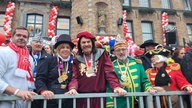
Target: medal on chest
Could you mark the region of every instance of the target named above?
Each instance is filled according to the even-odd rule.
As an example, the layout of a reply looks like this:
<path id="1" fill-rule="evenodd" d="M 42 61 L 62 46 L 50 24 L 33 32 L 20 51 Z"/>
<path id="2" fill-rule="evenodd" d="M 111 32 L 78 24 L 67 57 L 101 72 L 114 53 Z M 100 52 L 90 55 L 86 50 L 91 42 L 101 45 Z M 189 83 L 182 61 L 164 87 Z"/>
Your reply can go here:
<path id="1" fill-rule="evenodd" d="M 93 61 L 94 63 L 93 58 L 93 54 L 91 54 L 89 62 L 85 56 L 84 54 L 84 58 L 86 65 L 86 76 L 89 77 L 96 76 L 96 70 L 93 66 Z"/>
<path id="2" fill-rule="evenodd" d="M 67 80 L 68 78 L 67 74 L 65 73 L 62 74 L 62 75 L 58 77 L 58 82 L 61 83 Z"/>
<path id="3" fill-rule="evenodd" d="M 58 76 L 58 82 L 61 83 L 65 82 L 68 78 L 67 72 L 68 70 L 68 62 L 62 63 L 64 62 L 59 62 L 58 69 L 59 78 Z M 64 88 L 64 86 L 61 86 L 61 88 Z"/>
<path id="4" fill-rule="evenodd" d="M 120 77 L 123 82 L 121 82 L 122 86 L 126 87 L 127 88 L 131 88 L 132 85 L 130 77 L 128 73 L 128 68 L 129 64 L 128 66 L 129 62 L 125 63 L 127 64 L 123 66 L 124 68 L 125 66 L 125 70 L 123 72 L 121 68 L 122 68 L 122 66 L 121 67 L 119 62 L 117 59 L 118 69 L 119 67 L 119 72 L 121 76 L 122 77 Z"/>

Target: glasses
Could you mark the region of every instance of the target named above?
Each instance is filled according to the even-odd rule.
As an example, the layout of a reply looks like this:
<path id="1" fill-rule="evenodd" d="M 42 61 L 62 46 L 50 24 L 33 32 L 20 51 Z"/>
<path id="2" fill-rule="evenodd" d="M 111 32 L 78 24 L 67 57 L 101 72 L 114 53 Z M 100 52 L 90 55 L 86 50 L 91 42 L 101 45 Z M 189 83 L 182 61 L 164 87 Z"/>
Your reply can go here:
<path id="1" fill-rule="evenodd" d="M 127 48 L 121 48 L 117 49 L 114 51 L 118 52 L 122 51 L 123 52 L 127 51 Z"/>

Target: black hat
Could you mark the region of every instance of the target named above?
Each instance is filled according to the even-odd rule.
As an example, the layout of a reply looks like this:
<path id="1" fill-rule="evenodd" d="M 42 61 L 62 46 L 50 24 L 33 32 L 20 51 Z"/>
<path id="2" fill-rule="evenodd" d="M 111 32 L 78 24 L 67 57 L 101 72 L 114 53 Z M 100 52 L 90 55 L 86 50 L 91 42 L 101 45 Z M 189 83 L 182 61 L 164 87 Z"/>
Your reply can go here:
<path id="1" fill-rule="evenodd" d="M 140 44 L 140 48 L 145 48 L 147 46 L 154 45 L 155 46 L 159 44 L 157 43 L 156 43 L 152 40 L 146 40 L 141 46 Z"/>
<path id="2" fill-rule="evenodd" d="M 56 41 L 56 43 L 54 47 L 55 48 L 57 48 L 60 44 L 67 43 L 70 45 L 71 49 L 73 49 L 75 45 L 73 45 L 75 44 L 71 42 L 71 37 L 69 35 L 65 34 L 61 34 Z"/>
<path id="3" fill-rule="evenodd" d="M 167 56 L 172 52 L 170 50 L 163 48 L 159 49 L 157 49 L 151 50 L 145 53 L 145 57 L 146 55 L 149 59 L 150 58 L 155 55 L 161 55 L 165 57 L 169 57 Z"/>

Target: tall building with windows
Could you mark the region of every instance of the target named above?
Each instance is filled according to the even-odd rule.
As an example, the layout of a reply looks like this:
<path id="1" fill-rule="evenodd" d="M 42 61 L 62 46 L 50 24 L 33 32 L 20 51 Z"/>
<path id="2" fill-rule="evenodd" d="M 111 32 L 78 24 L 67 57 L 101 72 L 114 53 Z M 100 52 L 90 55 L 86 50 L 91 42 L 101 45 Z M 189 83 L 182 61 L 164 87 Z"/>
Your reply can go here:
<path id="1" fill-rule="evenodd" d="M 145 40 L 152 39 L 156 42 L 163 44 L 162 27 L 162 13 L 167 11 L 168 15 L 169 29 L 174 29 L 172 34 L 167 38 L 170 40 L 176 39 L 176 42 L 167 43 L 173 46 L 184 46 L 183 40 L 185 39 L 186 42 L 192 41 L 192 0 L 14 0 L 16 5 L 12 25 L 12 29 L 20 25 L 27 27 L 30 31 L 30 36 L 40 35 L 47 38 L 48 32 L 48 28 L 49 18 L 51 10 L 51 5 L 58 5 L 59 9 L 56 22 L 56 35 L 64 34 L 70 34 L 74 39 L 76 34 L 80 31 L 85 30 L 89 31 L 96 35 L 101 35 L 99 34 L 98 19 L 96 18 L 98 9 L 104 9 L 107 15 L 105 28 L 104 28 L 106 36 L 111 35 L 123 34 L 123 25 L 117 23 L 119 18 L 122 18 L 121 10 L 127 10 L 127 24 L 131 35 L 136 44 L 141 45 Z M 4 19 L 5 14 L 8 0 L 0 0 L 0 33 L 3 33 Z M 77 22 L 77 17 L 79 17 L 78 21 L 82 23 Z"/>

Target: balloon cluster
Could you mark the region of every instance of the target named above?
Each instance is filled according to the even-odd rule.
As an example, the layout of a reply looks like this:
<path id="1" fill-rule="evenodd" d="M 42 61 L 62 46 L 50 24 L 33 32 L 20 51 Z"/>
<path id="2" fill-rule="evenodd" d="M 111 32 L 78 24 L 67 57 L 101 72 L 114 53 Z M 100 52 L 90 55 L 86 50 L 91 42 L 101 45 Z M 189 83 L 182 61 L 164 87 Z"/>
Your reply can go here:
<path id="1" fill-rule="evenodd" d="M 56 20 L 58 12 L 58 6 L 52 6 L 52 10 L 51 10 L 49 22 L 48 29 L 48 37 L 51 38 L 54 36 L 55 36 L 55 30 Z"/>
<path id="2" fill-rule="evenodd" d="M 108 37 L 104 36 L 96 36 L 96 40 L 103 44 L 104 45 L 109 44 L 107 43 L 111 40 L 113 40 L 117 37 L 115 36 L 106 36 Z"/>
<path id="3" fill-rule="evenodd" d="M 3 45 L 3 44 L 5 41 L 6 40 L 4 35 L 2 34 L 0 34 L 0 46 Z"/>
<path id="4" fill-rule="evenodd" d="M 3 29 L 5 33 L 6 38 L 9 39 L 10 39 L 10 38 L 12 34 L 11 29 L 13 16 L 15 7 L 15 3 L 9 2 L 8 3 L 5 16 L 4 21 L 4 28 Z"/>
<path id="5" fill-rule="evenodd" d="M 166 38 L 165 34 L 166 32 L 166 28 L 168 28 L 168 15 L 165 11 L 162 15 L 162 27 L 163 41 L 163 45 L 166 46 Z"/>

